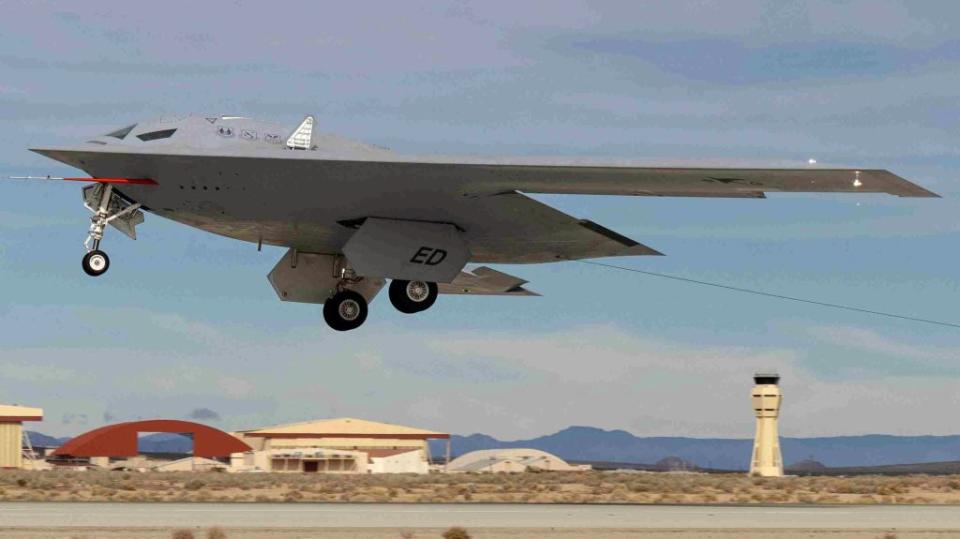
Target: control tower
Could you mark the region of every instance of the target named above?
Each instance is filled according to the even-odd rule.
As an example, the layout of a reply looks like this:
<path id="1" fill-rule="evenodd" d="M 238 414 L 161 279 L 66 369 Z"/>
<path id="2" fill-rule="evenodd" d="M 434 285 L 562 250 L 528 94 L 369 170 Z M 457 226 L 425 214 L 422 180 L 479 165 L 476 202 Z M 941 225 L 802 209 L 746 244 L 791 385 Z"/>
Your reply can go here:
<path id="1" fill-rule="evenodd" d="M 775 477 L 783 477 L 783 468 L 778 431 L 778 419 L 782 396 L 779 386 L 779 375 L 775 373 L 757 373 L 754 377 L 755 384 L 751 395 L 752 405 L 757 419 L 756 433 L 750 470 L 750 476 Z"/>

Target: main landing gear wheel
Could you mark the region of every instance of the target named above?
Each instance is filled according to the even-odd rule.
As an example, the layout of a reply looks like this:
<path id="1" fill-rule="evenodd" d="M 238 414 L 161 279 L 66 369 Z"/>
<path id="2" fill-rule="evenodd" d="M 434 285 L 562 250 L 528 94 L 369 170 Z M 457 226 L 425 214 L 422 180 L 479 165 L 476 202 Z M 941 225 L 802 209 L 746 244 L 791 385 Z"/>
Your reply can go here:
<path id="1" fill-rule="evenodd" d="M 106 253 L 100 250 L 92 250 L 85 255 L 82 260 L 82 265 L 84 272 L 91 276 L 98 276 L 103 274 L 108 270 L 110 262 Z"/>
<path id="2" fill-rule="evenodd" d="M 346 290 L 337 293 L 324 302 L 323 311 L 324 319 L 331 328 L 338 331 L 347 331 L 355 329 L 362 325 L 368 315 L 368 308 L 366 300 L 357 292 Z"/>
<path id="3" fill-rule="evenodd" d="M 389 298 L 394 307 L 402 313 L 411 314 L 417 313 L 425 310 L 432 306 L 436 300 L 438 295 L 438 287 L 434 282 L 416 281 L 393 280 L 390 285 L 389 290 Z"/>

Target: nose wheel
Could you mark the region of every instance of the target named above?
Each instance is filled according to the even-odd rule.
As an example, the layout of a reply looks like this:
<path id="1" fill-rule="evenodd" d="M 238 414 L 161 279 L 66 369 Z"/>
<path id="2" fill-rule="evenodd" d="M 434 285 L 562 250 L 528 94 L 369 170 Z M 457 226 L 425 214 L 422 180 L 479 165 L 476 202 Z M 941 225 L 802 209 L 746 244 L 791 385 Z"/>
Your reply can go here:
<path id="1" fill-rule="evenodd" d="M 324 319 L 331 328 L 337 331 L 347 331 L 355 329 L 361 326 L 367 317 L 368 309 L 367 303 L 363 296 L 356 292 L 349 290 L 345 290 L 335 294 L 324 302 L 323 311 Z"/>
<path id="2" fill-rule="evenodd" d="M 424 311 L 433 305 L 437 298 L 438 294 L 438 288 L 435 283 L 423 281 L 392 280 L 389 289 L 389 297 L 392 304 L 398 311 L 408 314 L 412 314 Z"/>
<path id="3" fill-rule="evenodd" d="M 84 272 L 91 276 L 99 276 L 106 272 L 109 268 L 110 263 L 109 258 L 106 253 L 100 250 L 92 250 L 85 255 L 82 260 L 82 265 Z"/>

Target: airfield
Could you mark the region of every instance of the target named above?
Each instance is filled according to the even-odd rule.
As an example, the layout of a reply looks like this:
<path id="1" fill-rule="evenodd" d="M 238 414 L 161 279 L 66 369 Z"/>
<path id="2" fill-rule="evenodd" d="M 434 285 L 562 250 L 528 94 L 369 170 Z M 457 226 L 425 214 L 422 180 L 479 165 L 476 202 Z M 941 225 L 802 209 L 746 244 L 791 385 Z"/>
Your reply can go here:
<path id="1" fill-rule="evenodd" d="M 960 511 L 948 506 L 754 507 L 736 506 L 537 505 L 509 504 L 483 504 L 463 506 L 440 504 L 188 504 L 96 503 L 83 504 L 0 503 L 0 538 L 49 539 L 64 537 L 108 538 L 123 537 L 132 539 L 169 537 L 172 529 L 192 529 L 200 538 L 210 527 L 221 527 L 229 537 L 279 539 L 315 537 L 360 538 L 398 538 L 405 532 L 415 537 L 438 537 L 445 528 L 462 525 L 476 538 L 559 537 L 569 538 L 684 537 L 767 537 L 774 533 L 783 539 L 796 537 L 877 538 L 893 532 L 896 537 L 955 537 L 960 525 Z"/>

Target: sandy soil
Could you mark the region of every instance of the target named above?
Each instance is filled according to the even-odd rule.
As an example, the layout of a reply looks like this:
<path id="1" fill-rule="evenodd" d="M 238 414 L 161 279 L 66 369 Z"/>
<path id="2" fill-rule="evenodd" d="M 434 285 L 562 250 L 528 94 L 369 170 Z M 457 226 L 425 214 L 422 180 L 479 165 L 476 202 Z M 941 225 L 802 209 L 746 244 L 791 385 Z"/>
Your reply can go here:
<path id="1" fill-rule="evenodd" d="M 518 539 L 522 538 L 543 539 L 624 539 L 637 537 L 648 539 L 766 539 L 773 537 L 780 539 L 943 539 L 960 537 L 960 531 L 856 530 L 734 530 L 715 531 L 695 530 L 606 530 L 602 529 L 580 530 L 558 529 L 473 529 L 468 531 L 473 539 Z M 301 529 L 291 530 L 229 529 L 224 530 L 228 539 L 440 539 L 443 530 L 424 528 L 402 530 L 398 529 Z M 137 529 L 133 528 L 103 529 L 49 528 L 45 529 L 0 529 L 0 539 L 171 539 L 172 529 Z M 195 539 L 206 539 L 206 530 L 193 530 Z"/>
<path id="2" fill-rule="evenodd" d="M 12 472 L 0 473 L 0 501 L 283 502 L 371 502 L 464 503 L 479 502 L 532 503 L 747 504 L 960 504 L 960 476 L 899 476 L 751 478 L 741 475 L 646 473 L 559 472 L 508 474 L 352 475 L 302 474 L 230 474 L 213 472 L 151 473 L 94 471 L 80 472 L 53 471 L 41 472 Z"/>

